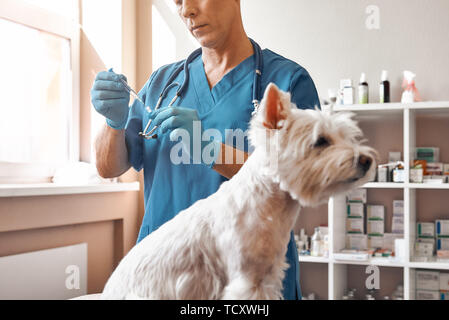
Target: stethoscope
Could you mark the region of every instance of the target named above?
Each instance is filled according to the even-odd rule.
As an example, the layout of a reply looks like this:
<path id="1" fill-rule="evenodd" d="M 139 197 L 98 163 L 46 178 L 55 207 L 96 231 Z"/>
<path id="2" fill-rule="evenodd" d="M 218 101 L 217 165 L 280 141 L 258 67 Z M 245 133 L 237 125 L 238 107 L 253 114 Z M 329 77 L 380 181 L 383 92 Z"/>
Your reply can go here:
<path id="1" fill-rule="evenodd" d="M 189 82 L 189 64 L 199 56 L 201 55 L 203 49 L 199 48 L 192 53 L 186 60 L 183 66 L 179 67 L 170 77 L 160 95 L 154 110 L 158 110 L 170 89 L 177 86 L 179 88 L 167 107 L 171 107 L 184 92 L 188 86 Z M 253 115 L 257 113 L 259 109 L 261 93 L 260 92 L 262 71 L 263 71 L 263 60 L 262 51 L 259 45 L 254 40 L 250 39 L 254 49 L 255 55 L 255 70 L 253 84 L 252 103 L 254 107 Z M 154 133 L 158 126 L 155 126 L 152 130 L 148 131 L 153 119 L 150 118 L 143 132 L 140 132 L 139 135 L 148 140 L 153 139 L 157 139 L 158 135 Z M 174 81 L 176 77 L 184 70 L 184 81 L 182 85 Z M 147 111 L 151 111 L 148 107 Z"/>

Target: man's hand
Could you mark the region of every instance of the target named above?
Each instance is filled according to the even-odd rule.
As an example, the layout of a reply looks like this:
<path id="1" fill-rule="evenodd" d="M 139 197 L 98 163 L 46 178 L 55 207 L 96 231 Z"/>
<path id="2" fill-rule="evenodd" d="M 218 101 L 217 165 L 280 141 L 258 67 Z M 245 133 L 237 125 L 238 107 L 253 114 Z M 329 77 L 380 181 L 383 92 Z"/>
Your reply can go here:
<path id="1" fill-rule="evenodd" d="M 194 160 L 194 163 L 201 163 L 211 168 L 213 167 L 220 151 L 221 141 L 202 141 L 203 131 L 201 121 L 196 110 L 182 107 L 167 107 L 156 110 L 150 114 L 150 118 L 153 119 L 152 124 L 154 126 L 159 126 L 160 133 L 163 134 L 170 132 L 170 140 L 175 141 L 180 136 L 184 151 L 188 153 L 189 157 Z M 203 159 L 203 150 L 207 147 L 211 151 L 209 159 Z"/>
<path id="2" fill-rule="evenodd" d="M 115 74 L 112 69 L 107 72 L 104 71 L 99 73 L 96 78 L 91 93 L 92 103 L 97 112 L 103 115 L 106 119 L 107 124 L 114 129 L 120 130 L 124 129 L 128 118 L 130 95 L 121 81 L 122 78 L 126 82 L 126 76 Z"/>

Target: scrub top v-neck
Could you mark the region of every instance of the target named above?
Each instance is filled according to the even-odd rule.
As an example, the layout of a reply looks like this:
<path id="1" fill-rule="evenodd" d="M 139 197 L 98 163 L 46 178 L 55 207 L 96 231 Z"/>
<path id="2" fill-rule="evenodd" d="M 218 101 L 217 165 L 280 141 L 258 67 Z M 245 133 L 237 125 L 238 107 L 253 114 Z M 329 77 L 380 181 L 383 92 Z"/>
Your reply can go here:
<path id="1" fill-rule="evenodd" d="M 196 58 L 192 63 L 190 69 L 193 74 L 192 78 L 199 103 L 197 109 L 201 115 L 208 112 L 222 100 L 230 91 L 230 90 L 236 86 L 247 77 L 253 74 L 255 63 L 254 54 L 243 61 L 229 72 L 225 74 L 223 78 L 211 89 L 205 72 L 203 61 L 201 56 Z"/>
<path id="2" fill-rule="evenodd" d="M 137 134 L 144 129 L 149 118 L 148 113 L 140 103 L 134 102 L 130 112 L 125 134 L 129 162 L 138 171 L 144 168 L 144 190 L 145 212 L 138 238 L 139 241 L 197 201 L 205 198 L 217 191 L 220 185 L 227 179 L 212 169 L 200 164 L 173 164 L 170 158 L 170 151 L 176 142 L 170 141 L 168 134 L 160 136 L 157 140 L 145 140 Z M 236 145 L 232 133 L 229 129 L 247 131 L 253 110 L 252 99 L 253 78 L 255 67 L 255 59 L 254 55 L 246 59 L 228 73 L 211 89 L 207 80 L 201 55 L 189 64 L 190 83 L 187 89 L 174 105 L 197 110 L 203 129 L 216 129 L 221 133 L 223 143 L 249 152 L 250 148 L 246 135 L 244 146 Z M 290 92 L 294 103 L 301 109 L 315 108 L 320 105 L 315 86 L 307 71 L 297 64 L 265 48 L 262 53 L 264 62 L 264 72 L 261 79 L 262 94 L 270 82 L 275 83 L 281 90 Z M 155 71 L 139 94 L 146 106 L 154 107 L 168 79 L 176 69 L 182 67 L 184 60 L 164 67 Z M 294 299 L 300 297 L 299 280 L 299 266 L 296 246 L 292 235 L 288 247 L 287 260 L 290 265 L 284 280 L 284 299 Z M 167 106 L 178 88 L 174 87 L 168 93 L 161 107 Z M 184 75 L 182 71 L 173 82 L 183 83 Z"/>

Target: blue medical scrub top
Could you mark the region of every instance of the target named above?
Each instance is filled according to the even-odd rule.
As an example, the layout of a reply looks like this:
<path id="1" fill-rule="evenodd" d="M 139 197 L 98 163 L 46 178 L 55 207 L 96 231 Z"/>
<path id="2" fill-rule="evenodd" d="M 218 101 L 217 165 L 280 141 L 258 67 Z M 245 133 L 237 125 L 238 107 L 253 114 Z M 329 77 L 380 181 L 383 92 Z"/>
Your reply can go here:
<path id="1" fill-rule="evenodd" d="M 145 213 L 138 238 L 138 242 L 198 200 L 205 198 L 216 192 L 221 184 L 227 179 L 208 167 L 201 164 L 182 164 L 174 165 L 170 159 L 170 150 L 177 142 L 170 141 L 169 134 L 159 135 L 158 140 L 145 140 L 137 134 L 143 131 L 149 118 L 148 113 L 142 104 L 136 101 L 131 108 L 125 134 L 130 164 L 138 171 L 144 168 L 144 189 Z M 226 136 L 225 129 L 240 129 L 246 132 L 253 111 L 252 96 L 253 78 L 255 70 L 255 55 L 245 60 L 222 78 L 211 90 L 206 77 L 201 55 L 189 64 L 190 82 L 183 96 L 178 99 L 174 106 L 197 109 L 204 130 L 211 128 L 218 129 L 221 133 L 225 144 L 237 147 L 232 135 Z M 264 65 L 261 83 L 261 96 L 270 82 L 274 82 L 281 90 L 290 92 L 294 103 L 301 109 L 314 108 L 320 104 L 315 85 L 307 71 L 299 65 L 265 48 L 263 52 Z M 168 79 L 175 70 L 183 66 L 184 60 L 164 67 L 154 72 L 139 94 L 145 104 L 153 109 Z M 299 266 L 297 250 L 292 231 L 287 253 L 287 260 L 290 266 L 286 273 L 283 292 L 284 299 L 301 299 L 299 280 Z M 173 87 L 162 103 L 162 107 L 167 106 L 175 94 L 178 87 Z M 185 72 L 181 72 L 174 82 L 183 83 Z M 246 136 L 244 151 L 251 150 Z"/>

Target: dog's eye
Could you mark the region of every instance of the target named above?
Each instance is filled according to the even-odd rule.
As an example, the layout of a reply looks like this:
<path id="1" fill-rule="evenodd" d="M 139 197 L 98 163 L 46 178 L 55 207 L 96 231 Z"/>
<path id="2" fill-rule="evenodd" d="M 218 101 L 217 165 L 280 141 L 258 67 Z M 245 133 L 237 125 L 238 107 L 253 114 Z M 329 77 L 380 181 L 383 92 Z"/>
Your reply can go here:
<path id="1" fill-rule="evenodd" d="M 314 148 L 318 148 L 330 146 L 328 145 L 330 144 L 328 139 L 324 137 L 320 137 L 316 142 L 314 145 Z"/>

